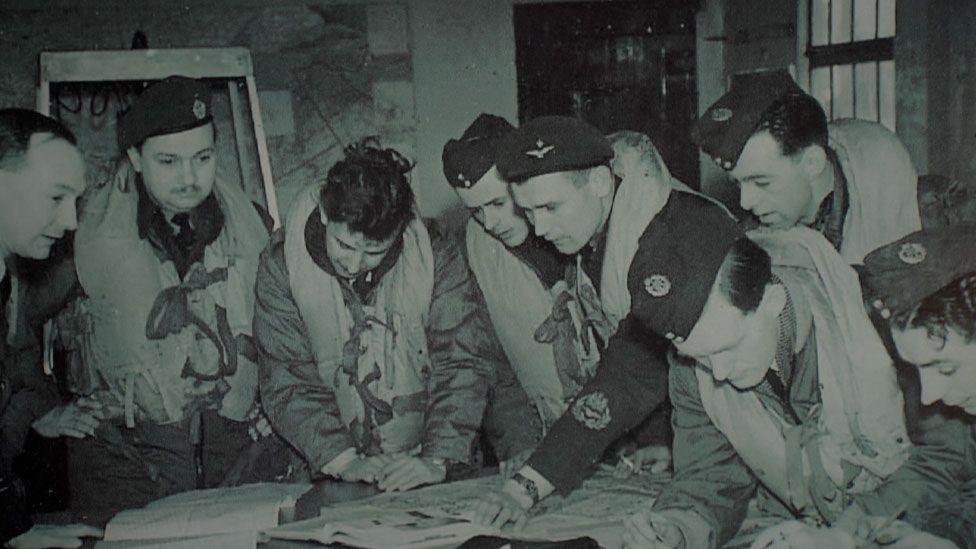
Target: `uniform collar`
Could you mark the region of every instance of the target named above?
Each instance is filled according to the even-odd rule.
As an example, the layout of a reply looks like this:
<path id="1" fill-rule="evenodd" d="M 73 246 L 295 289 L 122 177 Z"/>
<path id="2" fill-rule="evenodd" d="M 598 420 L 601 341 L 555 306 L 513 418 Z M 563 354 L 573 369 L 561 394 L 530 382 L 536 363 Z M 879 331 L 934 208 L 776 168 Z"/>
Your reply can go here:
<path id="1" fill-rule="evenodd" d="M 140 173 L 136 179 L 136 187 L 138 195 L 137 210 L 137 225 L 139 237 L 148 241 L 168 259 L 173 259 L 181 278 L 191 264 L 202 258 L 204 248 L 217 239 L 224 225 L 224 216 L 216 197 L 212 191 L 197 207 L 189 212 L 190 223 L 196 233 L 196 241 L 185 258 L 176 243 L 175 230 L 166 215 L 150 196 Z"/>
<path id="2" fill-rule="evenodd" d="M 338 279 L 334 266 L 328 256 L 326 233 L 326 226 L 322 221 L 317 207 L 311 213 L 305 225 L 304 232 L 306 249 L 317 266 L 332 276 Z M 398 238 L 378 266 L 372 270 L 361 274 L 352 281 L 352 286 L 361 300 L 366 301 L 368 296 L 387 272 L 391 269 L 398 259 L 403 247 L 403 238 Z"/>

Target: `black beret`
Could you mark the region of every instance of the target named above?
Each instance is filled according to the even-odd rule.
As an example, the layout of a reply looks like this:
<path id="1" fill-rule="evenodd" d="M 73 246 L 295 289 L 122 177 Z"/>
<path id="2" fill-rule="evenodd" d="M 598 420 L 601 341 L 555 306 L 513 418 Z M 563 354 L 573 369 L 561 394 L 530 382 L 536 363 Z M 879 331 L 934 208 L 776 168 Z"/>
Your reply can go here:
<path id="1" fill-rule="evenodd" d="M 654 217 L 640 239 L 638 253 L 633 262 L 628 278 L 628 288 L 633 299 L 631 310 L 642 325 L 651 331 L 678 343 L 683 342 L 699 319 L 723 260 L 737 239 L 745 237 L 736 222 L 725 209 L 708 199 L 690 193 L 672 192 L 665 207 Z"/>
<path id="2" fill-rule="evenodd" d="M 600 130 L 577 118 L 561 116 L 544 116 L 532 120 L 511 133 L 500 144 L 496 161 L 499 174 L 509 182 L 519 182 L 535 176 L 557 172 L 585 169 L 605 163 L 614 156 L 612 147 Z"/>
<path id="3" fill-rule="evenodd" d="M 129 109 L 121 117 L 118 124 L 119 147 L 123 151 L 140 144 L 149 137 L 181 132 L 212 122 L 210 87 L 206 83 L 200 80 L 179 76 L 170 76 L 146 88 L 134 101 Z"/>
<path id="4" fill-rule="evenodd" d="M 787 71 L 770 71 L 765 72 L 735 75 L 729 90 L 706 110 L 693 127 L 692 134 L 694 141 L 700 146 L 704 153 L 712 157 L 719 166 L 726 170 L 731 170 L 735 165 L 746 143 L 754 133 L 767 110 L 778 100 L 788 95 L 807 95 L 795 82 Z"/>
<path id="5" fill-rule="evenodd" d="M 888 317 L 894 312 L 910 311 L 925 298 L 962 276 L 976 271 L 976 224 L 963 224 L 945 227 L 937 227 L 920 230 L 873 251 L 864 259 L 865 285 L 871 295 L 875 297 L 872 304 L 884 317 Z"/>
<path id="6" fill-rule="evenodd" d="M 465 131 L 459 140 L 451 139 L 445 144 L 442 154 L 443 169 L 448 182 L 454 187 L 470 188 L 477 182 L 494 166 L 497 149 L 502 138 L 515 130 L 514 126 L 505 119 L 495 115 L 481 113 Z"/>

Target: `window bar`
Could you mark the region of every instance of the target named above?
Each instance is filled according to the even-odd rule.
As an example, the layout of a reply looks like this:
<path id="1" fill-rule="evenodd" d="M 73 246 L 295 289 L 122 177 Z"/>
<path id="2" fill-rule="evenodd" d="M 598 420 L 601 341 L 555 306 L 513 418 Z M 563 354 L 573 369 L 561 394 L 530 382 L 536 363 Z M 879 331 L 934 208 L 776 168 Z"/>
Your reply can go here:
<path id="1" fill-rule="evenodd" d="M 828 116 L 829 120 L 833 120 L 834 88 L 834 66 L 830 66 L 829 71 L 829 88 L 828 92 L 829 102 L 829 111 Z M 832 34 L 832 0 L 827 0 L 827 26 L 828 36 L 827 45 L 833 45 Z"/>
<path id="2" fill-rule="evenodd" d="M 880 124 L 882 120 L 881 89 L 880 70 L 880 60 L 876 60 L 874 64 L 875 64 L 876 73 L 875 77 L 876 103 L 876 121 Z M 875 0 L 875 38 L 879 38 L 880 16 L 880 0 Z"/>
<path id="3" fill-rule="evenodd" d="M 850 0 L 850 42 L 854 43 L 854 31 L 856 22 L 855 19 L 856 16 L 855 11 L 855 6 L 858 0 Z"/>

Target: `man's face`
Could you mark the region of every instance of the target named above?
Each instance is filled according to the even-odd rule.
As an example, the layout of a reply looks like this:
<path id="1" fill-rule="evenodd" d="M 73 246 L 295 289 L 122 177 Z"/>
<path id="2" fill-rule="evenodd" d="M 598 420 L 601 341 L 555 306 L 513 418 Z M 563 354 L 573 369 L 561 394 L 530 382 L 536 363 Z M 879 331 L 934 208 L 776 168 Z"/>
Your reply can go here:
<path id="1" fill-rule="evenodd" d="M 400 232 L 386 240 L 380 241 L 371 240 L 361 233 L 350 230 L 346 223 L 329 221 L 323 218 L 326 229 L 326 248 L 329 259 L 338 276 L 345 279 L 354 279 L 361 273 L 370 271 L 376 268 L 387 254 L 397 238 L 401 236 Z"/>
<path id="2" fill-rule="evenodd" d="M 68 231 L 76 229 L 77 223 L 76 201 L 85 188 L 83 158 L 75 146 L 50 134 L 33 134 L 27 153 L 21 160 L 5 169 L 0 169 L 0 190 L 3 194 L 0 205 L 0 247 L 4 253 L 39 259 L 49 257 L 51 245 Z"/>
<path id="3" fill-rule="evenodd" d="M 757 216 L 763 225 L 782 229 L 813 222 L 816 209 L 811 203 L 813 199 L 811 183 L 812 179 L 802 160 L 802 152 L 789 156 L 783 155 L 781 145 L 765 130 L 753 135 L 747 142 L 731 175 L 739 182 L 741 207 Z"/>
<path id="4" fill-rule="evenodd" d="M 528 235 L 528 224 L 516 206 L 509 191 L 509 185 L 498 176 L 497 171 L 494 167 L 470 188 L 457 188 L 456 190 L 462 202 L 468 209 L 474 219 L 490 234 L 511 248 L 522 244 Z"/>
<path id="5" fill-rule="evenodd" d="M 186 212 L 198 206 L 212 191 L 215 179 L 216 161 L 213 123 L 181 132 L 151 137 L 146 140 L 141 149 L 129 148 L 128 155 L 136 170 L 141 173 L 148 192 L 162 209 L 170 213 Z"/>
<path id="6" fill-rule="evenodd" d="M 713 288 L 699 320 L 683 343 L 674 344 L 679 353 L 703 362 L 710 366 L 713 378 L 718 381 L 726 381 L 738 389 L 747 390 L 759 385 L 774 362 L 778 340 L 778 315 L 782 308 L 781 302 L 772 295 L 781 292 L 782 287 L 770 286 L 766 289 L 767 294 L 755 312 L 746 313 L 731 304 L 716 284 Z"/>
<path id="7" fill-rule="evenodd" d="M 558 172 L 532 177 L 521 183 L 513 184 L 511 188 L 516 203 L 525 213 L 528 220 L 534 227 L 535 234 L 551 242 L 559 252 L 569 255 L 575 254 L 591 241 L 603 222 L 603 207 L 600 199 L 613 191 L 612 179 L 607 168 L 602 167 L 591 170 L 589 180 L 581 184 L 574 183 L 574 172 Z"/>
<path id="8" fill-rule="evenodd" d="M 949 329 L 945 338 L 930 334 L 924 326 L 906 329 L 892 328 L 892 334 L 895 345 L 902 358 L 918 367 L 921 381 L 921 401 L 927 405 L 941 400 L 946 405 L 961 407 L 969 414 L 976 415 L 976 342 L 967 342 L 963 336 L 953 329 Z"/>

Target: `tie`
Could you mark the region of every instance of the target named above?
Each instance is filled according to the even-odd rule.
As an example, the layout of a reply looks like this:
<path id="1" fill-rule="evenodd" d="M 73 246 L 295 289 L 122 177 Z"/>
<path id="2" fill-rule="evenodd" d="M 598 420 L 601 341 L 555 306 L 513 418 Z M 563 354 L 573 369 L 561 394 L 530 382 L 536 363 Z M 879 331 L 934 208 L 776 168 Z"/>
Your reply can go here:
<path id="1" fill-rule="evenodd" d="M 177 226 L 178 229 L 175 235 L 175 241 L 182 257 L 186 259 L 195 241 L 195 232 L 190 223 L 189 215 L 186 213 L 175 214 L 172 220 L 173 224 Z"/>

